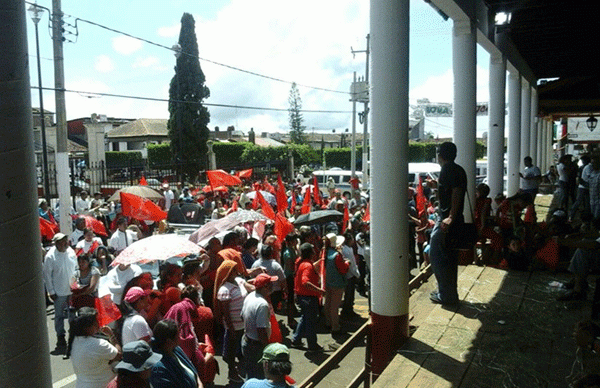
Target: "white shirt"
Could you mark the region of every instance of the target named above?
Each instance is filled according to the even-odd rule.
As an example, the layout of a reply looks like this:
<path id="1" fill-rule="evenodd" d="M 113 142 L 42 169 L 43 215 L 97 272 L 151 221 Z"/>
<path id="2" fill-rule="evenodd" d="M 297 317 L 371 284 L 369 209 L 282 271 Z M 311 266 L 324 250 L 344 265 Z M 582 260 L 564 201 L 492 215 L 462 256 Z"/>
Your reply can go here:
<path id="1" fill-rule="evenodd" d="M 132 264 L 125 270 L 121 271 L 118 266 L 110 270 L 106 276 L 106 285 L 112 295 L 112 301 L 117 305 L 121 303 L 123 290 L 128 281 L 141 274 L 142 270 L 138 265 Z"/>
<path id="2" fill-rule="evenodd" d="M 266 260 L 259 257 L 252 265 L 252 269 L 260 267 L 265 267 L 266 273 L 270 276 L 278 276 L 278 281 L 273 284 L 272 291 L 279 291 L 282 289 L 282 285 L 285 280 L 285 275 L 282 266 L 278 262 L 273 259 Z"/>
<path id="3" fill-rule="evenodd" d="M 342 255 L 345 259 L 349 260 L 350 264 L 348 272 L 346 274 L 346 278 L 348 279 L 353 277 L 358 278 L 360 277 L 360 273 L 358 269 L 355 256 L 352 248 L 346 245 L 341 245 L 342 251 Z"/>
<path id="4" fill-rule="evenodd" d="M 80 240 L 75 246 L 76 251 L 77 250 L 82 248 L 84 253 L 88 253 L 89 252 L 92 245 L 96 242 L 100 245 L 103 245 L 102 241 L 99 237 L 95 237 L 89 242 L 84 239 Z"/>
<path id="5" fill-rule="evenodd" d="M 523 178 L 521 178 L 521 189 L 526 190 L 531 190 L 539 188 L 539 181 L 535 179 L 524 179 L 524 178 L 541 177 L 541 172 L 538 167 L 534 166 L 529 167 L 524 167 Z"/>
<path id="6" fill-rule="evenodd" d="M 69 238 L 69 243 L 71 246 L 75 246 L 78 244 L 79 240 L 83 235 L 84 234 L 83 230 L 80 230 L 76 228 L 75 229 L 72 233 Z"/>
<path id="7" fill-rule="evenodd" d="M 564 182 L 568 182 L 568 175 L 566 170 L 566 166 L 562 163 L 559 163 L 556 168 L 559 176 L 559 180 Z"/>
<path id="8" fill-rule="evenodd" d="M 122 344 L 125 345 L 125 344 L 139 340 L 145 337 L 152 337 L 152 331 L 144 318 L 141 315 L 137 314 L 126 318 L 123 323 L 122 336 Z"/>
<path id="9" fill-rule="evenodd" d="M 244 301 L 241 314 L 244 322 L 245 334 L 247 336 L 252 340 L 259 341 L 258 328 L 267 328 L 267 336 L 270 336 L 270 310 L 268 302 L 260 295 L 259 295 L 254 291 L 247 295 Z"/>
<path id="10" fill-rule="evenodd" d="M 89 336 L 75 336 L 73 343 L 70 357 L 73 365 L 73 370 L 77 377 L 76 384 L 76 388 L 93 388 L 104 387 L 113 379 L 114 375 L 109 361 L 115 358 L 119 351 L 106 340 Z"/>
<path id="11" fill-rule="evenodd" d="M 75 254 L 72 248 L 68 247 L 65 252 L 60 252 L 53 246 L 46 255 L 43 265 L 43 276 L 47 291 L 50 295 L 65 296 L 71 295 L 70 282 L 77 266 L 77 262 Z"/>
<path id="12" fill-rule="evenodd" d="M 86 199 L 78 198 L 76 202 L 76 209 L 77 213 L 81 214 L 86 212 L 90 207 L 90 202 Z"/>
<path id="13" fill-rule="evenodd" d="M 173 191 L 169 189 L 169 190 L 164 191 L 163 193 L 165 201 L 165 210 L 168 211 L 174 199 L 174 195 Z"/>
<path id="14" fill-rule="evenodd" d="M 138 239 L 137 234 L 130 230 L 125 229 L 127 230 L 124 232 L 117 230 L 114 232 L 109 241 L 108 246 L 114 248 L 117 254 L 119 253 Z"/>

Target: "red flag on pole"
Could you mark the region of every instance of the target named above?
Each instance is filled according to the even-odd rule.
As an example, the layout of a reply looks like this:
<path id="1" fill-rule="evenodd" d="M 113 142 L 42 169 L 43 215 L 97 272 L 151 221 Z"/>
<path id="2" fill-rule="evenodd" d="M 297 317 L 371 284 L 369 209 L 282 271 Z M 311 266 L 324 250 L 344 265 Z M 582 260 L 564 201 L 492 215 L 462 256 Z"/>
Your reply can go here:
<path id="1" fill-rule="evenodd" d="M 291 211 L 293 212 L 295 209 L 297 205 L 296 194 L 295 190 L 292 190 L 291 195 L 292 200 L 291 201 Z"/>
<path id="2" fill-rule="evenodd" d="M 95 307 L 98 312 L 98 323 L 100 327 L 105 326 L 121 317 L 121 314 L 117 306 L 112 302 L 110 293 L 100 298 L 95 298 Z"/>
<path id="3" fill-rule="evenodd" d="M 320 193 L 320 191 L 316 176 L 313 176 L 313 194 L 315 202 L 320 206 L 322 205 L 322 201 Z"/>
<path id="4" fill-rule="evenodd" d="M 253 171 L 253 169 L 251 168 L 249 169 L 243 170 L 236 172 L 236 174 L 235 175 L 240 178 L 244 178 L 248 179 L 252 177 Z"/>
<path id="5" fill-rule="evenodd" d="M 139 182 L 139 185 L 146 186 L 148 186 L 148 183 L 144 176 L 142 176 Z"/>
<path id="6" fill-rule="evenodd" d="M 362 221 L 365 222 L 370 222 L 370 202 L 367 202 L 367 204 L 364 215 L 363 214 Z"/>
<path id="7" fill-rule="evenodd" d="M 272 194 L 276 194 L 275 189 L 268 181 L 266 176 L 265 176 L 263 184 L 264 188 L 264 190 L 269 192 Z"/>
<path id="8" fill-rule="evenodd" d="M 417 189 L 416 202 L 416 206 L 417 214 L 419 214 L 427 208 L 427 198 L 424 196 L 422 182 L 422 177 L 419 178 L 419 183 Z"/>
<path id="9" fill-rule="evenodd" d="M 279 242 L 282 242 L 288 234 L 294 230 L 294 225 L 287 220 L 280 212 L 275 215 L 275 221 L 273 231 L 277 237 Z"/>
<path id="10" fill-rule="evenodd" d="M 121 192 L 120 196 L 122 207 L 122 215 L 129 216 L 139 220 L 151 220 L 157 222 L 167 218 L 167 214 L 160 207 L 149 200 L 132 194 Z"/>
<path id="11" fill-rule="evenodd" d="M 256 193 L 255 202 L 258 198 L 258 202 L 260 203 L 262 209 L 262 213 L 267 217 L 271 219 L 275 219 L 275 213 L 272 208 L 269 204 L 265 199 L 260 191 L 257 191 Z"/>
<path id="12" fill-rule="evenodd" d="M 287 201 L 287 197 L 285 193 L 285 187 L 284 185 L 280 174 L 278 174 L 278 180 L 276 189 L 276 193 L 277 207 L 278 212 L 284 212 L 286 208 L 287 210 L 288 205 Z"/>
<path id="13" fill-rule="evenodd" d="M 303 204 L 301 210 L 301 214 L 306 214 L 310 212 L 311 210 L 311 190 L 310 190 L 307 188 L 305 192 L 304 197 Z"/>
<path id="14" fill-rule="evenodd" d="M 52 223 L 41 217 L 39 217 L 39 224 L 41 236 L 45 238 L 46 240 L 50 241 L 59 230 L 57 225 Z"/>
<path id="15" fill-rule="evenodd" d="M 343 221 L 342 228 L 342 233 L 344 233 L 347 227 L 349 219 L 349 212 L 347 204 L 345 204 L 344 207 Z"/>

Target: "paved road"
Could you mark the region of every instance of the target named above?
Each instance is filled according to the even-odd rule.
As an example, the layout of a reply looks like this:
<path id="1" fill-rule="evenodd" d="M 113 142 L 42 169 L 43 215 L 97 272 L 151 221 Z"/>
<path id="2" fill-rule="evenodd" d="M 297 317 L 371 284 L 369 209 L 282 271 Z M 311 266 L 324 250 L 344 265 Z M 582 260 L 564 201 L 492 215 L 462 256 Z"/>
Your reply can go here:
<path id="1" fill-rule="evenodd" d="M 327 350 L 323 354 L 313 354 L 297 349 L 291 349 L 291 356 L 294 368 L 291 375 L 299 384 L 306 377 L 334 351 L 335 344 L 341 343 L 351 335 L 349 334 L 334 338 L 326 332 L 321 322 L 318 328 L 318 342 Z M 333 371 L 327 381 L 327 385 L 334 387 L 345 387 L 362 367 L 364 360 L 364 346 L 359 346 L 349 354 L 337 369 Z M 64 360 L 62 355 L 51 355 L 51 363 L 53 388 L 75 388 L 75 380 L 71 360 Z M 356 294 L 355 311 L 364 318 L 346 322 L 342 321 L 344 329 L 351 333 L 360 327 L 366 320 L 368 316 L 368 304 L 367 299 Z M 216 388 L 236 387 L 228 384 L 227 377 L 227 367 L 220 356 L 217 357 L 221 370 L 221 374 L 216 376 L 215 383 Z M 47 323 L 50 346 L 53 350 L 56 341 L 56 337 L 54 329 L 54 309 L 51 305 L 47 310 Z M 289 346 L 291 335 L 289 329 L 285 324 L 288 320 L 283 316 L 278 316 L 284 337 L 284 342 Z"/>

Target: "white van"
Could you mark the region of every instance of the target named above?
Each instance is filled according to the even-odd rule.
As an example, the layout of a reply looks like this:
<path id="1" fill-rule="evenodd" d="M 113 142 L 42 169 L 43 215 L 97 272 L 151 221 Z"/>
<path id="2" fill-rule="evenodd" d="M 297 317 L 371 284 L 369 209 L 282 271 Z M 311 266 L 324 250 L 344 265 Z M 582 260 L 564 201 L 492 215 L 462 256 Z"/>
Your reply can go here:
<path id="1" fill-rule="evenodd" d="M 340 168 L 333 168 L 328 170 L 320 170 L 312 172 L 316 176 L 319 187 L 322 193 L 328 193 L 327 188 L 327 184 L 329 177 L 332 177 L 336 185 L 336 189 L 340 190 L 343 196 L 351 196 L 352 191 L 351 186 L 349 182 L 352 177 L 352 172 L 349 170 L 343 170 Z M 362 172 L 356 171 L 355 173 L 360 180 L 362 180 Z"/>
<path id="2" fill-rule="evenodd" d="M 420 179 L 424 183 L 427 179 L 434 180 L 438 180 L 441 169 L 440 165 L 436 163 L 409 163 L 409 172 L 408 181 L 411 186 L 416 187 L 419 183 Z"/>

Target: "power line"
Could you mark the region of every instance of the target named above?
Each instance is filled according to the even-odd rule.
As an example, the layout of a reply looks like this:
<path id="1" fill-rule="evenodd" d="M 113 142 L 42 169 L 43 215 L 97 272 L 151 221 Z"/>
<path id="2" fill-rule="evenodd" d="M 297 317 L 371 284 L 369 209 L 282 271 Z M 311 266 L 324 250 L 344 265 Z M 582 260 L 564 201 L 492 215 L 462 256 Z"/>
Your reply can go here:
<path id="1" fill-rule="evenodd" d="M 181 51 L 181 54 L 223 67 L 241 72 L 259 77 L 283 83 L 292 84 L 295 82 L 289 81 L 279 78 L 270 76 L 247 70 L 236 67 L 205 58 Z M 112 32 L 116 33 L 162 48 L 173 51 L 173 48 L 165 45 L 132 35 L 128 33 L 88 20 L 80 18 L 71 15 L 63 14 L 67 16 L 73 17 L 77 20 Z M 297 86 L 317 90 L 348 95 L 349 91 L 342 91 L 308 85 L 296 83 Z"/>
<path id="2" fill-rule="evenodd" d="M 79 94 L 83 97 L 93 98 L 96 96 L 100 96 L 121 98 L 150 101 L 159 102 L 171 102 L 189 104 L 200 104 L 206 106 L 241 109 L 270 111 L 287 112 L 288 108 L 275 108 L 263 107 L 247 106 L 227 104 L 220 104 L 178 100 L 173 100 L 160 98 L 125 95 L 119 94 L 95 92 L 83 91 L 64 89 L 64 92 L 75 93 Z M 344 114 L 353 113 L 350 111 L 320 110 L 301 110 L 302 113 L 321 113 Z M 58 90 L 56 88 L 42 87 L 42 90 L 54 91 Z M 32 89 L 39 89 L 39 86 L 31 86 Z"/>

